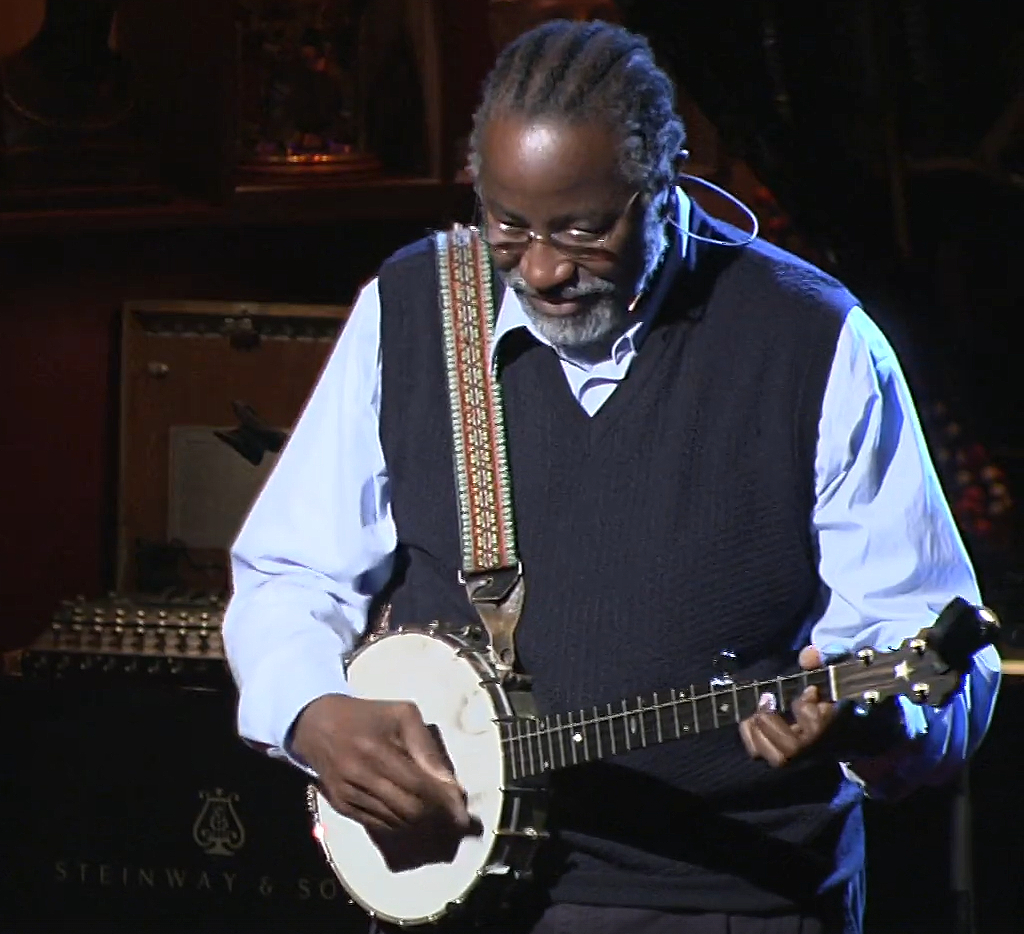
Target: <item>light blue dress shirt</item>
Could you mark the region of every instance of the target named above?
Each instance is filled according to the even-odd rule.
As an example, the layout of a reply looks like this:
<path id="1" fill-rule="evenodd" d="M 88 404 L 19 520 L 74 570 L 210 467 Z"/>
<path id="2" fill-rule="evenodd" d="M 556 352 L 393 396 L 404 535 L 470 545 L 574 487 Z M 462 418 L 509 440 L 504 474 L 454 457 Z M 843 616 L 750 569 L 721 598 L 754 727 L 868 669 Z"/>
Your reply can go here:
<path id="1" fill-rule="evenodd" d="M 232 552 L 233 593 L 224 622 L 225 651 L 240 692 L 238 727 L 243 738 L 277 756 L 289 758 L 284 746 L 292 724 L 307 704 L 324 695 L 348 693 L 341 660 L 365 630 L 370 601 L 389 578 L 396 541 L 387 470 L 379 436 L 381 371 L 379 295 L 376 278 L 362 288 L 347 323 L 287 444 L 235 541 Z M 976 580 L 929 457 L 905 379 L 888 341 L 860 308 L 852 308 L 842 327 L 822 404 L 815 468 L 816 501 L 809 519 L 818 548 L 822 599 L 806 627 L 810 642 L 829 651 L 892 647 L 930 623 L 953 596 L 980 603 Z M 869 795 L 893 797 L 952 776 L 981 741 L 990 719 L 999 682 L 999 657 L 993 648 L 980 652 L 960 694 L 941 711 L 903 703 L 904 722 L 913 741 L 863 772 Z M 616 341 L 607 360 L 589 364 L 561 359 L 564 374 L 581 406 L 593 415 L 625 377 L 660 298 L 655 289 L 644 317 Z M 507 289 L 496 321 L 496 339 L 522 326 L 537 335 L 513 291 Z"/>

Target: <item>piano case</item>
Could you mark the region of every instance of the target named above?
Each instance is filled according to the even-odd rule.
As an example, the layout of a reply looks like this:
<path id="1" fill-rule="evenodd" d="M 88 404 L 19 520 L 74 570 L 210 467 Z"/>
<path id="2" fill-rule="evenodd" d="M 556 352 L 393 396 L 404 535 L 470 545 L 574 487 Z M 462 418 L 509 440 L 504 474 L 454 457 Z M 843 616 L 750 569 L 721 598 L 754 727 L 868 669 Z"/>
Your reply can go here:
<path id="1" fill-rule="evenodd" d="M 34 645 L 6 657 L 0 684 L 0 730 L 7 751 L 0 775 L 0 931 L 9 934 L 33 932 L 219 932 L 294 931 L 366 932 L 368 919 L 351 904 L 312 838 L 302 773 L 245 747 L 235 734 L 235 701 L 219 640 L 223 601 L 203 594 L 176 594 L 134 600 L 123 597 L 65 603 Z"/>

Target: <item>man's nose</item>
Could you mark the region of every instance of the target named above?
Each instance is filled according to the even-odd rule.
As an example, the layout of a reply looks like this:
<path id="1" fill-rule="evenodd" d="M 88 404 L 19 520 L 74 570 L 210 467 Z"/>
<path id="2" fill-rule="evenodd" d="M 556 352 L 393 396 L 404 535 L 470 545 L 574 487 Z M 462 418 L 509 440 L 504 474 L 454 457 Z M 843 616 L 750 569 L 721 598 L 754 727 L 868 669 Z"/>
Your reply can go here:
<path id="1" fill-rule="evenodd" d="M 519 263 L 519 272 L 528 285 L 538 292 L 547 292 L 566 284 L 572 280 L 576 271 L 575 264 L 550 244 L 541 240 L 531 240 Z"/>

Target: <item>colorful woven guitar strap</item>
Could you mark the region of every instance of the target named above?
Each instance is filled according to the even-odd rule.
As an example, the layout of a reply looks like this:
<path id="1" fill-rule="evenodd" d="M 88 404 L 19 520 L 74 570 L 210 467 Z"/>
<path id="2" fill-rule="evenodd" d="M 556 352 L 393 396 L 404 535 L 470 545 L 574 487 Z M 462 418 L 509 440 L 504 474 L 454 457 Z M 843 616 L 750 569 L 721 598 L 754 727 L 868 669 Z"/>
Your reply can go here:
<path id="1" fill-rule="evenodd" d="M 435 235 L 461 544 L 462 560 L 460 579 L 489 633 L 496 664 L 507 673 L 515 666 L 514 631 L 522 610 L 524 583 L 517 550 L 500 383 L 490 360 L 496 314 L 491 266 L 487 249 L 473 228 L 459 227 Z"/>

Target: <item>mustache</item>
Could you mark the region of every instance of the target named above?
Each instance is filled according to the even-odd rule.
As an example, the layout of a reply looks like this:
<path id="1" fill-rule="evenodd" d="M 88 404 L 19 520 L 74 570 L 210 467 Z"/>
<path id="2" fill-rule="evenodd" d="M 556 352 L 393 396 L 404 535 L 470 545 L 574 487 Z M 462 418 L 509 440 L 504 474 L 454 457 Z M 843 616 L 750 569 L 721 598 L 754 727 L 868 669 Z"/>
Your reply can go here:
<path id="1" fill-rule="evenodd" d="M 615 283 L 598 279 L 590 282 L 566 286 L 556 291 L 544 291 L 538 290 L 529 285 L 520 273 L 509 273 L 505 278 L 506 284 L 519 295 L 543 300 L 547 298 L 552 298 L 563 301 L 573 301 L 592 296 L 603 296 L 615 294 L 616 289 Z"/>

